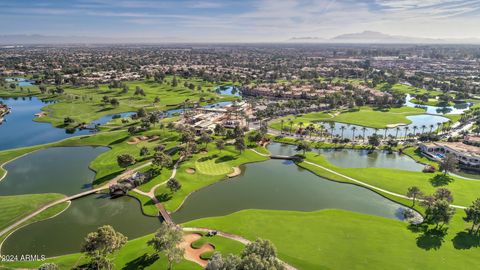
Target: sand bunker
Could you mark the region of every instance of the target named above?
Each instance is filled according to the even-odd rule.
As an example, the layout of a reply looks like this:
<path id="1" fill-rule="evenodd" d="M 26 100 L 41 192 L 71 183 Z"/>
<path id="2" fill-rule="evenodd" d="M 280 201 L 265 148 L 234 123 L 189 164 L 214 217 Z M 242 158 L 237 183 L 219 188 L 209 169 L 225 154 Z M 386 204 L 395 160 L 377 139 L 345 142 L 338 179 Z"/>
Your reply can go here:
<path id="1" fill-rule="evenodd" d="M 196 233 L 191 233 L 193 234 L 188 234 L 183 236 L 183 240 L 179 245 L 179 247 L 184 249 L 185 250 L 184 257 L 188 260 L 196 263 L 205 268 L 208 263 L 208 260 L 200 259 L 200 255 L 206 252 L 214 251 L 214 246 L 210 244 L 206 243 L 201 247 L 197 249 L 192 248 L 192 243 L 201 238 L 202 237 L 201 235 Z"/>
<path id="2" fill-rule="evenodd" d="M 130 138 L 127 142 L 127 144 L 133 145 L 136 144 L 137 144 L 141 141 L 136 137 L 132 137 L 134 138 Z"/>
<path id="3" fill-rule="evenodd" d="M 233 169 L 234 171 L 226 176 L 230 177 L 234 177 L 237 176 L 241 174 L 241 169 L 238 167 L 233 167 Z"/>
<path id="4" fill-rule="evenodd" d="M 185 172 L 189 174 L 193 174 L 197 171 L 193 168 L 188 168 L 184 170 L 186 171 Z"/>
<path id="5" fill-rule="evenodd" d="M 402 123 L 397 123 L 395 124 L 389 124 L 385 126 L 388 128 L 394 128 L 400 126 L 405 126 L 408 124 Z"/>

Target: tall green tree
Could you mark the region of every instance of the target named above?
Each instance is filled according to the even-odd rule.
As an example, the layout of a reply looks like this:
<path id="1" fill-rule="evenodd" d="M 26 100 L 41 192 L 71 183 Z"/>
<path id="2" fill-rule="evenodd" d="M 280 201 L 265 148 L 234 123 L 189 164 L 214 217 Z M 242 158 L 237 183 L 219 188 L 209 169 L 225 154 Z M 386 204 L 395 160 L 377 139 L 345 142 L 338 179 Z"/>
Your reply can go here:
<path id="1" fill-rule="evenodd" d="M 480 230 L 480 198 L 477 198 L 469 207 L 465 209 L 465 213 L 466 215 L 463 219 L 467 222 L 471 222 L 472 226 L 470 230 L 473 234 L 476 226 L 476 233 L 478 234 Z"/>
<path id="2" fill-rule="evenodd" d="M 304 156 L 305 156 L 306 151 L 311 151 L 311 147 L 309 143 L 305 141 L 300 142 L 297 146 L 296 151 L 302 151 Z"/>
<path id="3" fill-rule="evenodd" d="M 125 168 L 134 164 L 135 164 L 135 159 L 132 155 L 128 154 L 122 154 L 117 156 L 117 163 L 120 167 Z"/>
<path id="4" fill-rule="evenodd" d="M 407 197 L 412 198 L 413 204 L 414 207 L 415 205 L 416 199 L 422 196 L 423 194 L 423 192 L 416 186 L 411 186 L 413 187 L 409 187 L 407 191 Z"/>
<path id="5" fill-rule="evenodd" d="M 90 265 L 91 268 L 99 270 L 102 269 L 107 269 L 109 270 L 113 268 L 113 264 L 109 255 L 122 248 L 126 243 L 128 239 L 124 235 L 119 232 L 115 231 L 113 227 L 109 225 L 105 225 L 98 228 L 97 231 L 88 234 L 86 238 L 82 247 L 82 252 L 86 253 L 87 256 L 91 258 Z"/>
<path id="6" fill-rule="evenodd" d="M 243 137 L 240 137 L 236 138 L 234 143 L 235 149 L 239 151 L 241 155 L 241 153 L 246 149 L 245 141 L 244 143 L 244 139 Z"/>
<path id="7" fill-rule="evenodd" d="M 215 144 L 217 148 L 220 152 L 225 148 L 225 141 L 222 139 L 220 138 L 216 140 L 215 143 Z"/>
<path id="8" fill-rule="evenodd" d="M 184 254 L 184 249 L 177 247 L 182 241 L 183 233 L 181 227 L 168 223 L 162 223 L 159 229 L 156 233 L 153 239 L 148 241 L 148 245 L 152 246 L 157 253 L 158 254 L 163 253 L 166 257 L 169 263 L 168 268 L 170 270 L 174 262 L 180 262 Z"/>
<path id="9" fill-rule="evenodd" d="M 457 159 L 454 155 L 449 153 L 448 155 L 447 153 L 440 163 L 440 170 L 444 172 L 444 176 L 446 176 L 448 172 L 455 172 L 457 168 L 458 164 L 458 160 Z"/>
<path id="10" fill-rule="evenodd" d="M 180 182 L 174 178 L 172 178 L 168 180 L 166 185 L 170 190 L 173 194 L 174 193 L 179 190 L 180 190 L 182 186 Z"/>

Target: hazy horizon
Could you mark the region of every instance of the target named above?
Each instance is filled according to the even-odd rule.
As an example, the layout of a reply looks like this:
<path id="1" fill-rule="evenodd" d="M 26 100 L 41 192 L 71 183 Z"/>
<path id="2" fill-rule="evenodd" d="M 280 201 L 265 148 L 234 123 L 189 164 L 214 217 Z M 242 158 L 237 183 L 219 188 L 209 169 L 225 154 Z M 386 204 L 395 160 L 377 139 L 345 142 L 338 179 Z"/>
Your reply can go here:
<path id="1" fill-rule="evenodd" d="M 295 37 L 313 37 L 323 39 L 328 39 L 339 35 L 369 31 L 381 32 L 389 35 L 431 39 L 463 39 L 480 38 L 480 32 L 477 27 L 480 23 L 480 1 L 474 0 L 447 1 L 443 0 L 375 0 L 371 1 L 333 0 L 284 0 L 238 1 L 196 0 L 164 1 L 142 0 L 138 1 L 124 0 L 76 0 L 65 2 L 46 0 L 21 0 L 13 2 L 0 1 L 0 23 L 5 26 L 0 31 L 0 35 L 36 35 L 64 37 L 90 37 L 116 40 L 129 39 L 149 39 L 153 42 L 169 41 L 181 42 L 283 42 Z"/>

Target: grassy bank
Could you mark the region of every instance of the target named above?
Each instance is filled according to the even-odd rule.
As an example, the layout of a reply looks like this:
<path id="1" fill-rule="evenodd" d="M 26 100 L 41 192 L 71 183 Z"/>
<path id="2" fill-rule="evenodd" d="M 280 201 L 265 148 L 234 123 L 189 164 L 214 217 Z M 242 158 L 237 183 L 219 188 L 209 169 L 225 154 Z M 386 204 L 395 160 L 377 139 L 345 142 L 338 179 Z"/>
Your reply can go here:
<path id="1" fill-rule="evenodd" d="M 261 210 L 244 210 L 227 216 L 202 219 L 189 222 L 185 225 L 212 228 L 240 235 L 252 240 L 259 237 L 271 240 L 277 247 L 280 258 L 292 264 L 300 269 L 446 269 L 450 268 L 461 269 L 470 269 L 480 258 L 480 253 L 477 248 L 469 246 L 468 240 L 463 233 L 465 227 L 460 215 L 456 215 L 454 221 L 449 227 L 447 236 L 437 237 L 427 234 L 410 230 L 406 223 L 385 218 L 340 210 L 325 210 L 314 212 L 300 212 Z"/>
<path id="2" fill-rule="evenodd" d="M 388 125 L 399 124 L 411 124 L 410 120 L 406 118 L 407 116 L 423 114 L 425 110 L 418 108 L 405 107 L 386 109 L 378 109 L 364 106 L 354 109 L 337 112 L 316 112 L 295 116 L 293 115 L 280 118 L 270 124 L 270 127 L 281 131 L 281 122 L 283 119 L 283 128 L 291 128 L 291 121 L 293 122 L 292 127 L 294 130 L 300 127 L 299 123 L 303 123 L 303 127 L 320 122 L 338 122 L 346 124 L 351 124 L 375 128 L 384 128 Z"/>
<path id="3" fill-rule="evenodd" d="M 146 244 L 153 237 L 153 233 L 136 239 L 130 240 L 121 250 L 114 254 L 114 269 L 167 269 L 168 263 L 165 256 L 162 254 L 158 257 L 154 256 L 154 249 Z M 215 250 L 225 255 L 230 254 L 237 254 L 244 248 L 241 243 L 218 236 L 206 237 L 201 238 L 203 242 L 210 243 L 215 246 Z M 86 257 L 81 254 L 77 253 L 47 259 L 46 262 L 54 262 L 62 269 L 70 269 L 84 264 L 88 261 Z M 6 269 L 29 268 L 35 268 L 45 262 L 24 262 L 6 263 L 0 262 L 0 268 L 3 267 Z M 179 263 L 173 265 L 173 269 L 184 270 L 203 269 L 198 265 L 184 259 Z"/>

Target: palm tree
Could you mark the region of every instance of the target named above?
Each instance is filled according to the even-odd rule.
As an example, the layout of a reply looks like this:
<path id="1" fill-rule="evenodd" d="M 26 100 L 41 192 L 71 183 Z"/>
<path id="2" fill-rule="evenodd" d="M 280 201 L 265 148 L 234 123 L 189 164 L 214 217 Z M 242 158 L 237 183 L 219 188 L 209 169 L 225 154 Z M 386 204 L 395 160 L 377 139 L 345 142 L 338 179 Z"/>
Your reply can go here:
<path id="1" fill-rule="evenodd" d="M 405 126 L 404 128 L 405 132 L 405 136 L 403 137 L 407 138 L 407 133 L 410 128 L 408 127 L 410 126 Z"/>
<path id="2" fill-rule="evenodd" d="M 426 125 L 423 125 L 421 126 L 422 130 L 422 134 L 423 134 L 426 128 Z"/>
<path id="3" fill-rule="evenodd" d="M 281 133 L 283 134 L 284 120 L 285 119 L 281 119 L 280 124 L 281 122 Z"/>
<path id="4" fill-rule="evenodd" d="M 365 141 L 365 135 L 367 128 L 366 127 L 362 127 L 363 137 L 363 141 Z"/>
<path id="5" fill-rule="evenodd" d="M 384 137 L 386 140 L 387 134 L 386 136 L 388 129 L 389 128 L 384 128 Z"/>
<path id="6" fill-rule="evenodd" d="M 304 123 L 303 122 L 299 122 L 298 124 L 300 131 L 304 125 Z M 302 133 L 299 135 L 302 135 L 303 131 Z"/>
<path id="7" fill-rule="evenodd" d="M 346 127 L 342 125 L 340 128 L 341 132 L 341 137 L 343 140 L 343 135 L 344 131 L 346 128 Z"/>
<path id="8" fill-rule="evenodd" d="M 355 132 L 357 129 L 356 125 L 355 127 L 354 125 L 352 128 L 351 126 L 352 134 L 352 141 L 356 140 L 355 139 Z"/>
<path id="9" fill-rule="evenodd" d="M 294 124 L 293 120 L 290 119 L 292 118 L 289 118 L 289 122 L 290 126 L 289 133 L 292 134 L 293 122 Z"/>
<path id="10" fill-rule="evenodd" d="M 440 126 L 443 124 L 439 122 L 437 124 L 437 134 L 438 134 L 440 130 Z"/>
<path id="11" fill-rule="evenodd" d="M 333 122 L 328 123 L 330 124 L 331 138 L 333 138 L 335 125 Z"/>
<path id="12" fill-rule="evenodd" d="M 395 138 L 396 140 L 398 138 L 398 134 L 400 130 L 400 127 L 396 127 L 396 131 Z"/>
<path id="13" fill-rule="evenodd" d="M 416 131 L 418 128 L 415 124 L 413 127 L 413 135 L 415 136 L 416 135 Z"/>
<path id="14" fill-rule="evenodd" d="M 430 126 L 430 132 L 431 134 L 434 127 L 434 125 L 432 123 Z"/>

